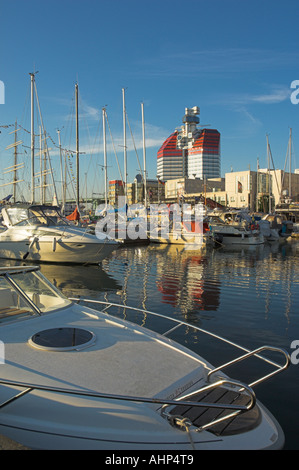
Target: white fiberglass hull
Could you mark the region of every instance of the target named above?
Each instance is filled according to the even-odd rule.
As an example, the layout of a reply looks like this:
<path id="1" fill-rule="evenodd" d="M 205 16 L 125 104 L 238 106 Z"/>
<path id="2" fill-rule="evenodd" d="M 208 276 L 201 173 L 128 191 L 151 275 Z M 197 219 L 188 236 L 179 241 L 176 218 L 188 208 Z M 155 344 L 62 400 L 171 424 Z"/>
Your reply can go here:
<path id="1" fill-rule="evenodd" d="M 210 244 L 211 240 L 208 236 L 194 233 L 188 233 L 188 232 L 180 234 L 181 233 L 170 232 L 168 237 L 150 235 L 150 241 L 154 243 L 166 244 L 185 245 L 193 245 L 198 248 L 205 247 Z"/>
<path id="2" fill-rule="evenodd" d="M 108 243 L 104 243 L 96 245 L 92 244 L 76 243 L 57 243 L 54 251 L 53 246 L 53 241 L 48 242 L 44 241 L 39 243 L 39 247 L 29 249 L 29 243 L 23 242 L 7 242 L 0 243 L 0 258 L 18 260 L 58 263 L 80 263 L 96 264 L 100 262 L 112 253 L 116 248 L 116 246 Z"/>
<path id="3" fill-rule="evenodd" d="M 283 434 L 279 426 L 270 415 L 260 408 L 260 417 L 255 427 L 250 425 L 246 432 L 222 436 L 216 435 L 206 430 L 198 432 L 193 425 L 188 430 L 172 425 L 161 413 L 161 405 L 166 400 L 175 400 L 190 392 L 206 385 L 207 373 L 212 367 L 196 354 L 163 337 L 143 328 L 78 305 L 72 305 L 64 309 L 23 321 L 21 325 L 18 321 L 2 326 L 1 337 L 5 345 L 5 364 L 1 364 L 1 380 L 11 381 L 11 385 L 0 384 L 1 409 L 0 433 L 31 449 L 95 450 L 99 449 L 110 450 L 173 450 L 259 449 L 283 447 Z M 94 334 L 94 340 L 86 346 L 76 348 L 52 350 L 48 347 L 36 347 L 28 340 L 41 331 L 65 327 L 83 329 Z M 56 387 L 55 391 L 27 388 L 25 384 L 34 384 L 43 387 Z M 158 401 L 141 402 L 131 397 L 152 397 Z M 66 389 L 80 391 L 82 395 L 66 393 Z M 101 394 L 101 398 L 94 396 L 83 396 L 87 393 Z M 25 392 L 22 396 L 12 400 L 21 391 Z M 22 388 L 16 386 L 15 381 L 23 383 Z"/>
<path id="4" fill-rule="evenodd" d="M 45 408 L 49 407 L 50 394 L 42 396 L 33 397 L 41 416 L 35 414 L 31 417 L 14 416 L 0 425 L 0 433 L 20 444 L 32 450 L 108 450 L 112 451 L 123 450 L 168 450 L 173 452 L 199 450 L 281 450 L 284 445 L 284 437 L 279 425 L 273 416 L 267 411 L 263 412 L 260 428 L 247 433 L 221 438 L 206 431 L 198 432 L 190 430 L 190 435 L 183 430 L 171 426 L 166 422 L 161 422 L 153 417 L 153 413 L 143 408 L 117 404 L 105 403 L 92 406 L 91 400 L 77 400 L 67 398 L 67 403 L 62 402 L 53 407 L 53 403 L 45 414 Z M 22 405 L 28 405 L 31 412 L 34 404 L 24 401 Z M 65 410 L 67 406 L 70 413 L 66 417 Z M 17 408 L 15 413 L 23 411 Z"/>
<path id="5" fill-rule="evenodd" d="M 263 235 L 259 233 L 243 233 L 231 232 L 227 233 L 223 231 L 214 230 L 214 238 L 215 242 L 219 244 L 230 245 L 239 245 L 244 246 L 255 245 L 259 245 L 264 244 L 265 240 Z"/>
<path id="6" fill-rule="evenodd" d="M 119 246 L 119 243 L 109 239 L 100 240 L 95 237 L 88 234 L 77 234 L 71 231 L 67 232 L 66 230 L 60 232 L 56 229 L 55 235 L 48 235 L 45 229 L 42 234 L 37 230 L 19 230 L 15 228 L 11 228 L 0 234 L 0 258 L 8 259 L 32 261 L 58 263 L 79 263 L 96 264 L 100 262 Z"/>

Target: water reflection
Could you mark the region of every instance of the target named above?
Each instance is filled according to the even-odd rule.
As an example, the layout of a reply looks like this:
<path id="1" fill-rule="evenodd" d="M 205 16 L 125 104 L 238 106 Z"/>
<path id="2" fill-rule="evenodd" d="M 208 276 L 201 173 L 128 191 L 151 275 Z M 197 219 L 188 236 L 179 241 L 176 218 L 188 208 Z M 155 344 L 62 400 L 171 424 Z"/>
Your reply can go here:
<path id="1" fill-rule="evenodd" d="M 48 263 L 39 264 L 41 272 L 52 283 L 68 297 L 80 296 L 85 297 L 95 297 L 102 291 L 108 292 L 113 291 L 117 291 L 121 288 L 121 284 L 117 282 L 114 278 L 107 273 L 99 266 L 91 265 L 87 266 L 77 265 L 60 265 Z M 1 265 L 5 266 L 26 265 L 26 262 L 21 262 L 13 260 L 1 260 Z"/>
<path id="2" fill-rule="evenodd" d="M 129 246 L 118 250 L 102 262 L 101 266 L 79 266 L 48 264 L 41 264 L 41 272 L 67 296 L 79 296 L 97 298 L 157 311 L 162 313 L 180 316 L 189 321 L 192 316 L 196 320 L 218 318 L 224 314 L 229 322 L 237 321 L 241 311 L 243 322 L 246 318 L 253 319 L 258 315 L 259 321 L 272 319 L 279 315 L 284 317 L 286 331 L 298 308 L 298 276 L 299 242 L 292 243 L 261 245 L 254 247 L 208 249 L 204 250 L 187 250 L 178 245 L 169 245 Z M 2 260 L 0 265 L 15 265 L 21 262 Z"/>
<path id="3" fill-rule="evenodd" d="M 156 251 L 157 261 L 157 288 L 162 295 L 160 300 L 164 303 L 168 303 L 174 307 L 179 305 L 183 313 L 196 309 L 203 310 L 217 310 L 220 302 L 220 282 L 216 275 L 212 281 L 207 274 L 210 268 L 207 253 L 200 250 L 184 250 L 184 248 L 174 245 L 169 245 L 163 250 Z"/>
<path id="4" fill-rule="evenodd" d="M 198 318 L 212 319 L 220 315 L 229 315 L 228 319 L 238 320 L 238 316 L 246 314 L 252 319 L 259 314 L 259 320 L 283 314 L 288 324 L 290 320 L 290 315 L 298 306 L 296 294 L 298 290 L 298 242 L 289 244 L 263 245 L 257 247 L 208 249 L 204 251 L 190 251 L 174 245 L 161 246 L 153 245 L 135 248 L 131 247 L 118 250 L 114 255 L 103 261 L 102 266 L 104 271 L 118 280 L 122 287 L 117 293 L 118 298 L 112 300 L 161 312 L 167 314 L 180 315 L 188 320 L 196 312 Z"/>
<path id="5" fill-rule="evenodd" d="M 177 246 L 124 246 L 105 259 L 100 266 L 62 266 L 46 264 L 41 265 L 41 270 L 44 275 L 68 296 L 77 296 L 90 297 L 142 308 L 185 320 L 251 349 L 267 344 L 283 348 L 291 353 L 290 346 L 293 340 L 299 340 L 299 241 L 289 243 L 265 245 L 242 248 L 225 248 L 190 251 Z M 269 384 L 258 386 L 259 397 L 278 419 L 286 434 L 286 449 L 297 449 L 298 396 L 299 384 L 298 365 L 292 365 L 284 375 L 279 376 Z M 224 362 L 223 352 L 218 346 L 213 348 L 209 342 L 206 353 L 212 354 L 211 363 L 218 365 Z M 203 347 L 202 339 L 190 330 L 186 334 L 186 345 L 189 338 L 197 346 Z M 1 260 L 2 266 L 18 264 L 12 261 Z M 121 309 L 120 314 L 125 318 L 127 314 L 126 309 Z M 159 323 L 155 329 L 165 330 Z M 147 319 L 144 313 L 144 324 Z"/>

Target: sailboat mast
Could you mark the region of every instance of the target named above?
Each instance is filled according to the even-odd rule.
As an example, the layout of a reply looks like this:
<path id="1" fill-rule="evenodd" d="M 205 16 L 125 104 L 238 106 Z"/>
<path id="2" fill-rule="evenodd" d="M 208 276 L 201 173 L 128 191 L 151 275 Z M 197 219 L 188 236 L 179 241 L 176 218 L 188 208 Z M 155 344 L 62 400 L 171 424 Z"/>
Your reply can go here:
<path id="1" fill-rule="evenodd" d="M 144 199 L 145 209 L 147 206 L 147 194 L 146 175 L 146 153 L 145 136 L 145 132 L 144 113 L 144 103 L 141 103 L 142 121 L 142 125 L 143 145 L 143 156 L 144 176 Z"/>
<path id="2" fill-rule="evenodd" d="M 63 208 L 65 207 L 64 194 L 64 183 L 63 170 L 62 155 L 61 142 L 60 129 L 57 129 L 58 138 L 59 146 L 60 163 L 61 177 L 61 199 Z"/>
<path id="3" fill-rule="evenodd" d="M 15 130 L 14 155 L 14 171 L 13 190 L 13 197 L 14 203 L 16 202 L 16 198 L 17 174 L 17 120 L 15 123 Z"/>
<path id="4" fill-rule="evenodd" d="M 256 212 L 258 212 L 258 203 L 259 187 L 259 158 L 257 158 L 257 172 L 256 189 Z"/>
<path id="5" fill-rule="evenodd" d="M 36 85 L 34 82 L 35 93 L 37 106 L 38 110 L 41 124 L 41 128 L 43 132 L 44 136 L 45 148 L 45 171 L 44 178 L 45 176 L 44 191 L 46 188 L 46 158 L 48 158 L 49 165 L 49 169 L 51 176 L 54 192 L 54 196 L 56 201 L 58 201 L 57 191 L 56 190 L 56 186 L 53 173 L 51 161 L 49 154 L 49 151 L 46 142 L 47 138 L 46 131 L 44 125 L 41 111 L 39 101 Z"/>
<path id="6" fill-rule="evenodd" d="M 78 85 L 76 82 L 75 87 L 75 96 L 76 116 L 76 166 L 77 182 L 76 201 L 78 212 L 79 210 L 79 190 L 80 192 L 79 185 L 79 128 L 78 107 Z"/>
<path id="7" fill-rule="evenodd" d="M 123 102 L 123 128 L 124 148 L 124 188 L 125 202 L 125 206 L 127 202 L 127 155 L 126 136 L 126 117 L 125 98 L 125 90 L 126 89 L 122 88 Z"/>
<path id="8" fill-rule="evenodd" d="M 31 199 L 32 203 L 34 202 L 35 198 L 35 190 L 34 173 L 35 175 L 34 166 L 34 143 L 35 145 L 34 138 L 34 89 L 35 73 L 30 73 L 31 81 Z"/>
<path id="9" fill-rule="evenodd" d="M 41 126 L 39 126 L 40 145 L 40 182 L 40 202 L 42 205 L 43 201 L 43 177 L 42 160 L 42 133 Z"/>
<path id="10" fill-rule="evenodd" d="M 106 111 L 105 106 L 102 110 L 103 120 L 103 140 L 104 160 L 104 174 L 105 182 L 104 180 L 105 196 L 105 206 L 107 209 L 107 162 L 106 143 Z"/>
<path id="11" fill-rule="evenodd" d="M 289 146 L 289 200 L 291 197 L 291 156 L 292 148 L 291 150 L 292 142 L 292 129 L 290 128 Z"/>
<path id="12" fill-rule="evenodd" d="M 269 199 L 268 212 L 271 213 L 271 197 L 270 180 L 270 157 L 269 146 L 269 142 L 268 135 L 266 136 L 267 140 L 267 152 L 268 170 L 268 195 Z"/>

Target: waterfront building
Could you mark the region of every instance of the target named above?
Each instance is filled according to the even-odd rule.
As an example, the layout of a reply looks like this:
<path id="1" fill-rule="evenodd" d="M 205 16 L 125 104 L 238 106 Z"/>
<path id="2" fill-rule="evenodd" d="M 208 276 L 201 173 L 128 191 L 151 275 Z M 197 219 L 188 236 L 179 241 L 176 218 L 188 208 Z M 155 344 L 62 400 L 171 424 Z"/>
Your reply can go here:
<path id="1" fill-rule="evenodd" d="M 260 169 L 257 171 L 249 171 L 231 172 L 225 174 L 225 189 L 227 197 L 228 207 L 247 208 L 252 211 L 259 211 L 266 212 L 273 211 L 281 201 L 290 199 L 295 202 L 299 202 L 299 175 L 295 172 L 291 174 L 280 169 L 276 170 Z"/>
<path id="2" fill-rule="evenodd" d="M 128 195 L 128 204 L 144 204 L 145 198 L 144 187 L 144 183 L 143 178 L 141 174 L 137 174 L 132 184 L 132 188 L 131 192 L 132 196 L 130 199 Z M 164 199 L 164 192 L 160 186 L 165 186 L 156 179 L 147 179 L 146 181 L 147 203 L 148 204 L 154 203 L 158 201 L 159 197 Z"/>
<path id="3" fill-rule="evenodd" d="M 165 186 L 165 200 L 169 203 L 177 202 L 181 200 L 186 201 L 193 201 L 202 196 L 203 198 L 206 196 L 221 204 L 226 205 L 225 192 L 225 178 L 219 178 L 204 179 L 196 178 L 178 178 L 180 179 L 166 181 Z"/>
<path id="4" fill-rule="evenodd" d="M 256 210 L 257 194 L 257 171 L 246 170 L 244 171 L 225 173 L 225 189 L 227 197 L 227 204 L 229 207 L 242 208 L 248 208 L 251 210 Z"/>
<path id="5" fill-rule="evenodd" d="M 203 129 L 199 134 L 192 144 L 191 148 L 188 149 L 188 177 L 190 178 L 194 177 L 203 179 L 206 178 L 215 178 L 220 177 L 220 133 L 214 129 Z"/>
<path id="6" fill-rule="evenodd" d="M 215 129 L 198 128 L 199 120 L 199 108 L 195 106 L 192 108 L 186 108 L 183 118 L 183 126 L 175 130 L 165 141 L 162 145 L 157 154 L 157 175 L 163 181 L 182 178 L 219 178 L 221 166 L 220 163 L 220 133 Z"/>
<path id="7" fill-rule="evenodd" d="M 157 174 L 159 178 L 163 181 L 179 178 L 185 176 L 185 167 L 184 163 L 185 159 L 184 151 L 182 149 L 178 149 L 177 144 L 178 132 L 176 131 L 168 137 L 163 144 L 159 150 L 157 154 Z"/>
<path id="8" fill-rule="evenodd" d="M 128 205 L 137 204 L 144 204 L 145 200 L 144 188 L 144 184 L 142 175 L 137 174 L 133 181 L 134 182 L 127 183 L 127 188 L 126 192 L 127 202 Z M 146 182 L 147 200 L 147 204 L 155 203 L 159 200 L 164 201 L 164 183 L 156 179 L 147 179 Z M 110 180 L 109 183 L 109 192 L 108 194 L 109 204 L 115 206 L 118 202 L 118 197 L 125 196 L 124 183 L 120 180 Z"/>
<path id="9" fill-rule="evenodd" d="M 118 197 L 120 196 L 124 196 L 124 183 L 120 180 L 113 180 L 109 181 L 109 189 L 108 196 L 109 204 L 114 206 L 117 205 Z"/>
<path id="10" fill-rule="evenodd" d="M 265 175 L 270 174 L 271 178 L 271 193 L 272 193 L 275 205 L 279 204 L 281 202 L 289 200 L 299 202 L 299 173 L 297 169 L 292 173 L 286 172 L 280 169 L 274 170 L 260 169 L 259 174 L 263 173 Z"/>
<path id="11" fill-rule="evenodd" d="M 299 172 L 292 173 L 290 178 L 288 173 L 278 170 L 262 170 L 256 171 L 246 170 L 244 171 L 230 172 L 225 174 L 225 178 L 179 178 L 175 180 L 168 180 L 165 184 L 165 201 L 169 203 L 177 202 L 181 200 L 186 202 L 199 200 L 197 198 L 207 198 L 226 207 L 237 208 L 245 208 L 251 211 L 260 211 L 264 212 L 273 211 L 276 205 L 281 202 L 281 195 L 285 202 L 290 199 L 295 202 L 299 202 Z"/>

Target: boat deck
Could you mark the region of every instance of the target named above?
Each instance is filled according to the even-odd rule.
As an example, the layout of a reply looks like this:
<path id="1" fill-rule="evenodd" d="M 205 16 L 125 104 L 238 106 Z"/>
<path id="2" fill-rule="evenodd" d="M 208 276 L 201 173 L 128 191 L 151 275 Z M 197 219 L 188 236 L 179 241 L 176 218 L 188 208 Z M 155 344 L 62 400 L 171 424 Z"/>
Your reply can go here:
<path id="1" fill-rule="evenodd" d="M 214 434 L 220 436 L 231 435 L 251 430 L 258 426 L 261 420 L 261 414 L 256 404 L 251 410 L 247 411 L 214 425 L 208 429 Z M 189 419 L 193 425 L 199 428 L 215 420 L 231 414 L 231 410 L 222 410 L 218 408 L 195 406 L 188 407 L 183 405 L 179 405 L 170 411 L 171 415 Z M 189 400 L 205 403 L 216 403 L 240 405 L 248 406 L 249 398 L 247 395 L 226 389 L 223 387 L 219 387 L 208 392 L 195 395 Z"/>

